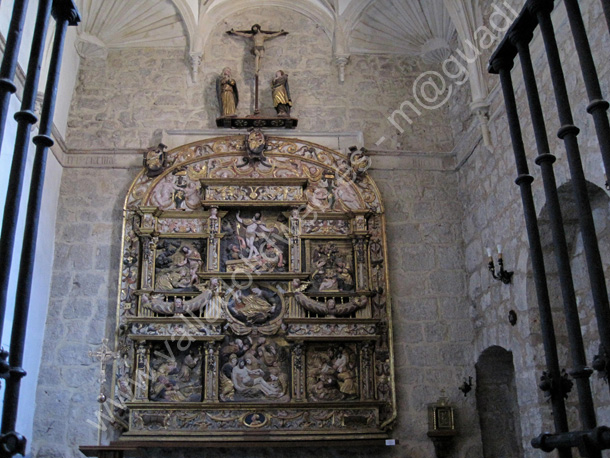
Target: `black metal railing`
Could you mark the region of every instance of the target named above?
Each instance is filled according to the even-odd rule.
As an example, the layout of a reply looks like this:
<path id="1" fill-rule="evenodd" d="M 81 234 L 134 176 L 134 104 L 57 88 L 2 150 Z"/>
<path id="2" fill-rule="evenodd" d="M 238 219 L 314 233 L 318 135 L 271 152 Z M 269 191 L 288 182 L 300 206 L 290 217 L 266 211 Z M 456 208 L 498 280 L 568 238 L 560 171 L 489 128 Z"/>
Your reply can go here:
<path id="1" fill-rule="evenodd" d="M 559 50 L 551 16 L 554 6 L 553 0 L 527 0 L 525 6 L 490 59 L 489 71 L 500 76 L 517 170 L 516 182 L 521 190 L 540 317 L 547 371 L 543 374 L 541 387 L 550 394 L 556 433 L 542 434 L 532 441 L 533 446 L 547 452 L 557 449 L 561 458 L 572 457 L 572 448 L 577 448 L 582 456 L 600 458 L 601 451 L 610 448 L 610 433 L 608 428 L 597 426 L 594 403 L 589 380 L 593 371 L 587 365 L 566 235 L 554 170 L 555 157 L 551 151 L 530 50 L 534 34 L 539 32 L 544 43 L 560 125 L 557 135 L 564 142 L 582 237 L 600 341 L 600 350 L 595 367 L 607 375 L 609 366 L 610 344 L 610 310 L 602 262 L 577 137 L 580 130 L 575 126 Z M 532 190 L 533 177 L 529 173 L 511 72 L 517 57 L 519 57 L 538 153 L 535 162 L 540 168 L 553 240 L 553 247 L 559 275 L 564 313 L 573 368 L 569 373 L 576 382 L 579 414 L 583 431 L 569 431 L 564 400 L 571 386 L 559 366 L 555 333 L 537 217 Z M 587 110 L 593 117 L 605 169 L 610 170 L 610 129 L 607 112 L 609 105 L 603 98 L 578 0 L 564 0 L 589 100 Z M 602 0 L 605 12 L 609 14 L 608 0 Z"/>
<path id="2" fill-rule="evenodd" d="M 64 41 L 68 25 L 76 25 L 80 19 L 74 0 L 39 0 L 27 72 L 20 109 L 15 115 L 17 130 L 0 237 L 0 340 L 7 306 L 7 295 L 15 238 L 31 128 L 38 120 L 34 110 L 45 40 L 50 16 L 54 17 L 56 23 L 54 40 L 44 96 L 38 133 L 32 140 L 36 147 L 33 166 L 17 284 L 18 292 L 15 304 L 9 353 L 3 352 L 4 360 L 0 364 L 2 375 L 6 380 L 0 440 L 0 456 L 9 457 L 25 453 L 26 440 L 16 429 L 21 379 L 26 373 L 22 367 L 25 343 L 25 337 L 32 286 L 32 278 L 47 151 L 53 144 L 51 133 Z M 2 142 L 10 94 L 15 92 L 14 78 L 23 25 L 27 4 L 26 0 L 16 0 L 0 72 L 0 101 L 2 110 L 0 120 L 0 146 Z"/>

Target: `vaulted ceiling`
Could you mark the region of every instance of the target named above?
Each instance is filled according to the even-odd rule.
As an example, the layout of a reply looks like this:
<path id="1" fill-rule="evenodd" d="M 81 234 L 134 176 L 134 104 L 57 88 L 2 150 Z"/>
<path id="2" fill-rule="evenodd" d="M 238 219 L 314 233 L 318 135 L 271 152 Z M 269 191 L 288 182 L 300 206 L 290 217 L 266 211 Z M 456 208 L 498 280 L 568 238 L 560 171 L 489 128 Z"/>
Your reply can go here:
<path id="1" fill-rule="evenodd" d="M 79 34 L 83 42 L 80 49 L 106 49 L 132 47 L 163 47 L 184 48 L 190 55 L 202 53 L 206 41 L 213 26 L 241 10 L 258 6 L 283 7 L 300 12 L 316 21 L 323 29 L 333 44 L 336 54 L 375 53 L 421 56 L 428 59 L 441 59 L 446 55 L 455 30 L 441 0 L 203 0 L 77 0 L 83 21 L 79 26 Z"/>

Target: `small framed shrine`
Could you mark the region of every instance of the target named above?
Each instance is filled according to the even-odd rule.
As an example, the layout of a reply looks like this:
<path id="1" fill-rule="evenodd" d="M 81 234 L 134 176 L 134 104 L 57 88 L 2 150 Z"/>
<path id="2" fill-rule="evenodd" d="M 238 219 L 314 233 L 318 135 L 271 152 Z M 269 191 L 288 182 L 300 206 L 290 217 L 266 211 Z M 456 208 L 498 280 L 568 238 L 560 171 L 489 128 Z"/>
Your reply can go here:
<path id="1" fill-rule="evenodd" d="M 113 369 L 114 426 L 121 430 L 120 442 L 190 441 L 197 442 L 361 440 L 387 438 L 396 416 L 385 222 L 379 191 L 366 171 L 368 163 L 364 152 L 354 150 L 348 155 L 300 140 L 269 137 L 259 132 L 205 140 L 167 151 L 162 147 L 145 155 L 145 167 L 132 184 L 125 202 L 120 294 L 116 335 L 117 358 Z"/>

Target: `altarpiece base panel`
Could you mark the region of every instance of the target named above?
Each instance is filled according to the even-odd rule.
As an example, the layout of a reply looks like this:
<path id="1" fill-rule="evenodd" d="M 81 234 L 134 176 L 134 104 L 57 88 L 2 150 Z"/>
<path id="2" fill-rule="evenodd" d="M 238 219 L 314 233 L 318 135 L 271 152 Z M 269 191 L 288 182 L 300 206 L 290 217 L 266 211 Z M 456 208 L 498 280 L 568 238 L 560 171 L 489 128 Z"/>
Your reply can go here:
<path id="1" fill-rule="evenodd" d="M 121 431 L 120 441 L 170 441 L 175 440 L 244 441 L 277 439 L 285 441 L 352 439 L 377 439 L 387 437 L 396 417 L 391 320 L 384 214 L 378 190 L 366 172 L 369 158 L 355 150 L 350 156 L 304 141 L 265 136 L 259 132 L 211 139 L 145 156 L 145 167 L 135 180 L 125 201 L 121 277 L 113 384 L 113 426 Z M 253 134 L 257 149 L 251 149 Z"/>

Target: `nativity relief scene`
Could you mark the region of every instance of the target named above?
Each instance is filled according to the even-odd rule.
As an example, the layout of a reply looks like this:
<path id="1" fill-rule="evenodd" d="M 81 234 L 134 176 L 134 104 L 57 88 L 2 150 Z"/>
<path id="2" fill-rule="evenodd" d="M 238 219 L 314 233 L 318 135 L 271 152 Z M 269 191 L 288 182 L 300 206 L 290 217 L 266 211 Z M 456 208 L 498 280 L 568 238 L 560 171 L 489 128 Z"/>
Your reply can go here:
<path id="1" fill-rule="evenodd" d="M 118 307 L 118 355 L 114 368 L 115 427 L 122 429 L 121 440 L 155 440 L 185 435 L 193 440 L 238 441 L 260 431 L 260 440 L 278 437 L 288 440 L 331 438 L 385 438 L 396 418 L 384 213 L 377 188 L 366 172 L 364 149 L 340 152 L 299 140 L 268 136 L 261 130 L 200 141 L 167 151 L 160 145 L 162 172 L 145 167 L 133 183 L 125 202 L 121 292 Z"/>

